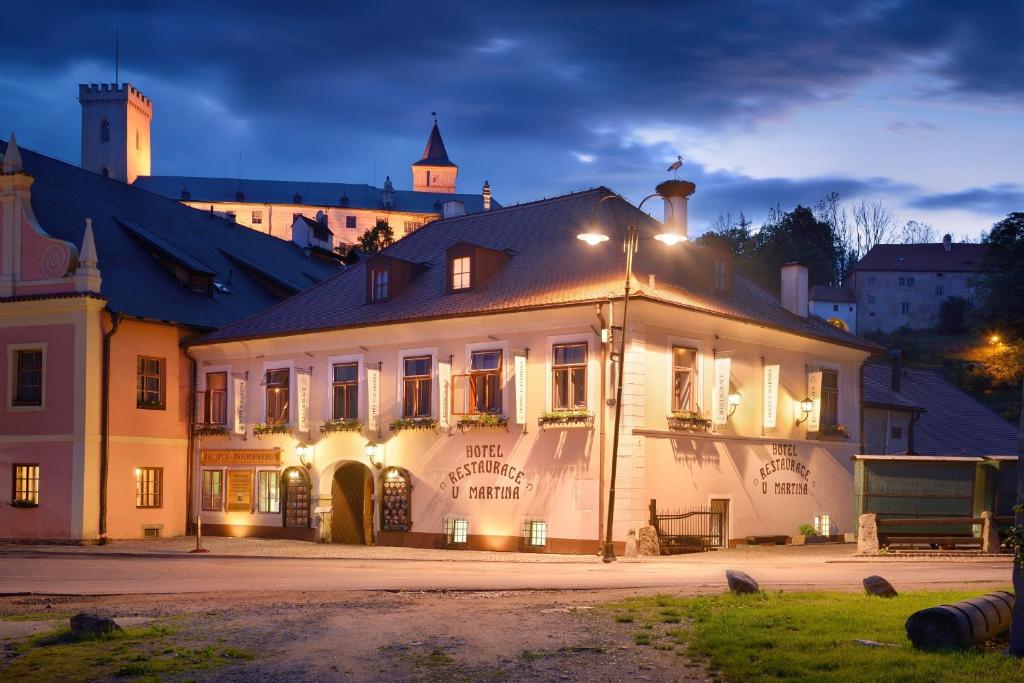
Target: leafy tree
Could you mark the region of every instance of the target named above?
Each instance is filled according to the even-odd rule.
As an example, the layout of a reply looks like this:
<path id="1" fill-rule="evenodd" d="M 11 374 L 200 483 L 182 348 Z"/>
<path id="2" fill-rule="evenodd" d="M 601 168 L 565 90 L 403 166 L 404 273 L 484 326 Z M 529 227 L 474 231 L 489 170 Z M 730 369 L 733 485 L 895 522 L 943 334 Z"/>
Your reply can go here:
<path id="1" fill-rule="evenodd" d="M 372 255 L 380 251 L 394 243 L 394 234 L 386 219 L 378 219 L 373 227 L 368 229 L 360 236 L 359 241 L 360 248 L 367 256 Z"/>
<path id="2" fill-rule="evenodd" d="M 696 239 L 696 243 L 701 246 L 715 246 L 727 249 L 733 253 L 736 259 L 737 267 L 746 272 L 753 250 L 753 236 L 750 228 L 752 224 L 741 211 L 739 221 L 733 221 L 730 213 L 720 214 L 716 220 L 712 222 L 708 230 Z"/>
<path id="3" fill-rule="evenodd" d="M 908 220 L 901 230 L 898 237 L 899 242 L 906 244 L 923 244 L 938 242 L 937 233 L 934 227 L 929 224 L 913 220 Z"/>
<path id="4" fill-rule="evenodd" d="M 969 303 L 966 299 L 956 296 L 952 296 L 947 298 L 941 303 L 939 311 L 939 327 L 940 331 L 952 334 L 956 334 L 964 332 L 966 328 L 967 317 L 969 309 Z"/>
<path id="5" fill-rule="evenodd" d="M 982 242 L 988 246 L 980 268 L 984 274 L 977 283 L 982 302 L 978 311 L 979 317 L 987 327 L 997 331 L 1007 340 L 1024 340 L 1024 212 L 1014 212 L 996 224 Z"/>
<path id="6" fill-rule="evenodd" d="M 830 224 L 817 218 L 809 207 L 797 206 L 793 211 L 784 213 L 774 208 L 759 231 L 754 235 L 749 274 L 767 290 L 778 293 L 780 288 L 780 269 L 784 264 L 796 261 L 803 263 L 809 269 L 809 285 L 838 285 L 840 275 L 838 267 L 842 245 Z"/>

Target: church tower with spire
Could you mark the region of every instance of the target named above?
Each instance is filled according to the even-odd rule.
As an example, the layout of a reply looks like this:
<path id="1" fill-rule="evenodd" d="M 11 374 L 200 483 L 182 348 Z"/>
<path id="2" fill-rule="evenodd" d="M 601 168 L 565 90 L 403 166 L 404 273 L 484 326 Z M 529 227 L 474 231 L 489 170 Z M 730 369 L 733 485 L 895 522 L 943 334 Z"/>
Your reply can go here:
<path id="1" fill-rule="evenodd" d="M 456 183 L 458 172 L 458 166 L 449 159 L 437 123 L 436 118 L 421 159 L 411 165 L 414 191 L 423 192 L 446 193 L 452 194 L 456 192 Z"/>

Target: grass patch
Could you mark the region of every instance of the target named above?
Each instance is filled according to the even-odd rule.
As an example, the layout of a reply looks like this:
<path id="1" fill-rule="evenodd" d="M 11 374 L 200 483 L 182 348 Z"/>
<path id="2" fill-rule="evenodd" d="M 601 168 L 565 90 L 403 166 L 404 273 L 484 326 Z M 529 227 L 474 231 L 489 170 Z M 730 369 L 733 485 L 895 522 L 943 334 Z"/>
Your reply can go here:
<path id="1" fill-rule="evenodd" d="M 725 679 L 733 681 L 760 681 L 774 679 L 817 681 L 973 681 L 1014 682 L 1024 680 L 1024 663 L 993 651 L 926 653 L 914 650 L 904 634 L 905 618 L 918 609 L 980 595 L 980 591 L 909 592 L 888 600 L 852 593 L 766 593 L 750 596 L 722 595 L 692 598 L 639 598 L 610 606 L 617 611 L 632 608 L 653 621 L 671 618 L 670 610 L 689 620 L 689 626 L 671 628 L 656 637 L 688 644 L 688 654 L 706 659 Z M 855 643 L 856 638 L 898 645 L 873 649 Z M 634 639 L 637 645 L 650 645 L 654 639 L 650 633 L 635 633 Z"/>
<path id="2" fill-rule="evenodd" d="M 0 615 L 0 621 L 18 622 L 31 621 L 56 621 L 68 619 L 75 613 L 67 611 L 62 611 L 47 610 L 43 611 L 35 611 L 16 614 Z"/>
<path id="3" fill-rule="evenodd" d="M 128 628 L 123 631 L 95 637 L 76 637 L 67 627 L 31 638 L 16 647 L 15 656 L 3 671 L 2 679 L 23 681 L 96 680 L 117 677 L 159 680 L 217 668 L 230 663 L 253 658 L 252 654 L 235 647 L 217 647 L 189 642 L 178 628 L 158 623 L 146 627 Z"/>

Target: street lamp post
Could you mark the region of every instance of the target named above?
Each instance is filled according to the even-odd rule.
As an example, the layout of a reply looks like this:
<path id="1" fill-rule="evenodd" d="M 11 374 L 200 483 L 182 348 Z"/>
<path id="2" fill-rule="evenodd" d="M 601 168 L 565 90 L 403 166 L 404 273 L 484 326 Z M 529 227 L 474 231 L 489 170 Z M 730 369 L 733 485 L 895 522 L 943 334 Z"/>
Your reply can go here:
<path id="1" fill-rule="evenodd" d="M 626 258 L 626 270 L 621 328 L 621 336 L 619 345 L 615 403 L 614 430 L 613 436 L 607 517 L 602 561 L 606 563 L 614 562 L 616 558 L 613 547 L 613 528 L 618 452 L 619 445 L 625 358 L 625 348 L 634 254 L 637 250 L 639 241 L 639 226 L 635 223 L 628 223 L 626 227 L 623 247 Z M 592 246 L 597 245 L 610 238 L 598 229 L 593 231 L 579 234 L 578 238 Z M 686 240 L 686 234 L 666 231 L 654 237 L 670 247 Z M 617 198 L 622 199 L 617 195 L 605 195 L 597 204 L 594 211 L 595 215 L 604 201 Z M 667 197 L 663 194 L 655 193 L 644 198 L 637 207 L 638 212 L 648 200 L 658 196 Z"/>

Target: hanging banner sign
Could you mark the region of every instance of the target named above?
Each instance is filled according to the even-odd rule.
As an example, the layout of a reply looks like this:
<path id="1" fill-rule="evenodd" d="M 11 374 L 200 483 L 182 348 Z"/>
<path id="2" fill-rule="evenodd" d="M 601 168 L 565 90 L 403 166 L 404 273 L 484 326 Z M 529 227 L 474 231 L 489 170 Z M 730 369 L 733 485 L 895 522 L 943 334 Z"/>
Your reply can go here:
<path id="1" fill-rule="evenodd" d="M 297 418 L 296 425 L 298 431 L 309 434 L 310 430 L 310 405 L 311 373 L 311 369 L 296 369 Z"/>
<path id="2" fill-rule="evenodd" d="M 246 412 L 245 414 L 247 381 L 244 375 L 236 374 L 232 376 L 233 384 L 233 411 L 232 409 L 233 421 L 232 430 L 234 434 L 238 435 L 245 436 L 246 432 Z"/>
<path id="3" fill-rule="evenodd" d="M 447 430 L 450 426 L 451 403 L 452 391 L 452 370 L 450 361 L 438 361 L 439 411 L 439 427 Z"/>
<path id="4" fill-rule="evenodd" d="M 525 425 L 527 420 L 526 399 L 527 375 L 526 377 L 527 363 L 526 355 L 518 354 L 514 356 L 515 407 L 515 420 L 516 424 Z"/>
<path id="5" fill-rule="evenodd" d="M 780 374 L 780 365 L 776 363 L 772 364 L 763 365 L 763 426 L 765 430 L 773 430 L 777 428 L 777 418 L 778 398 Z"/>
<path id="6" fill-rule="evenodd" d="M 818 432 L 820 428 L 821 400 L 822 372 L 819 369 L 808 373 L 808 398 L 813 402 L 813 407 L 807 419 L 807 432 Z"/>
<path id="7" fill-rule="evenodd" d="M 715 425 L 725 425 L 728 421 L 729 406 L 728 400 L 730 381 L 731 358 L 722 356 L 714 358 L 713 414 L 713 421 Z"/>
<path id="8" fill-rule="evenodd" d="M 367 428 L 369 432 L 377 433 L 379 429 L 380 393 L 380 367 L 366 367 L 367 385 Z"/>

